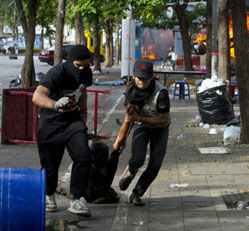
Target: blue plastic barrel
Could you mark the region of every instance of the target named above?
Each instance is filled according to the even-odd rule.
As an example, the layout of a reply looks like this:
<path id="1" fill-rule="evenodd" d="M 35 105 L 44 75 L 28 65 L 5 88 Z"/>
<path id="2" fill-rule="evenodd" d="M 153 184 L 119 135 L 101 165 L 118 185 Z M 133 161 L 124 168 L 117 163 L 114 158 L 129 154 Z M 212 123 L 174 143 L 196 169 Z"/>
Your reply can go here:
<path id="1" fill-rule="evenodd" d="M 45 170 L 40 170 L 25 168 L 12 168 L 4 167 L 0 169 L 0 231 L 44 231 L 45 229 Z"/>

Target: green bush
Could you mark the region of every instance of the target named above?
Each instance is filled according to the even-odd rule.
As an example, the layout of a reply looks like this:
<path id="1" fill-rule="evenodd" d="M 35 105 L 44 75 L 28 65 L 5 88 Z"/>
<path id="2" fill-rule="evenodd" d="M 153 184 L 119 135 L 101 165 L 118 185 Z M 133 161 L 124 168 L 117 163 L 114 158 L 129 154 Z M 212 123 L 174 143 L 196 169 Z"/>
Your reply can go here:
<path id="1" fill-rule="evenodd" d="M 38 53 L 42 50 L 41 49 L 40 47 L 34 47 L 34 53 Z"/>
<path id="2" fill-rule="evenodd" d="M 19 47 L 18 52 L 21 53 L 25 53 L 26 51 L 26 47 Z M 41 49 L 40 47 L 34 47 L 34 53 L 39 53 Z"/>
<path id="3" fill-rule="evenodd" d="M 26 47 L 19 47 L 18 52 L 21 53 L 25 53 L 26 51 Z"/>

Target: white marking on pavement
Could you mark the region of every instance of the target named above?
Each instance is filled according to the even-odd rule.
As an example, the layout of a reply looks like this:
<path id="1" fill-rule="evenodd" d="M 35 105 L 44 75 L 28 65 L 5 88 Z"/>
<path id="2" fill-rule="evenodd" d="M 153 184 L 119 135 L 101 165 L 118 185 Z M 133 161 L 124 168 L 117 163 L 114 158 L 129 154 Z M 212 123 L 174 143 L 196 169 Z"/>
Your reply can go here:
<path id="1" fill-rule="evenodd" d="M 106 114 L 105 118 L 103 119 L 101 124 L 99 125 L 98 126 L 97 133 L 102 129 L 104 124 L 109 121 L 110 116 L 112 115 L 118 106 L 120 102 L 123 98 L 125 96 L 121 95 L 115 102 L 112 107 Z"/>
<path id="2" fill-rule="evenodd" d="M 128 198 L 126 194 L 121 193 L 120 196 L 120 201 L 117 207 L 117 209 L 114 218 L 113 223 L 111 229 L 111 231 L 123 231 L 125 226 L 127 225 L 128 209 L 127 202 Z"/>
<path id="3" fill-rule="evenodd" d="M 106 116 L 102 121 L 103 125 L 104 124 L 108 121 L 110 117 L 113 113 L 119 104 L 122 99 L 123 99 L 123 95 L 121 95 L 116 101 L 111 109 L 107 112 Z"/>

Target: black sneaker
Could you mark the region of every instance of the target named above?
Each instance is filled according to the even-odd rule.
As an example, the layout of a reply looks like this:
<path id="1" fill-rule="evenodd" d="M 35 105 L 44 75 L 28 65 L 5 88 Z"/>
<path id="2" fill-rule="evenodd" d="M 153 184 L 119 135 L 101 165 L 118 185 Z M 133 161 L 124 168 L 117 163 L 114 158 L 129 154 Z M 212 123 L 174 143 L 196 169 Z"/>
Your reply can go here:
<path id="1" fill-rule="evenodd" d="M 145 204 L 138 195 L 136 195 L 132 193 L 130 196 L 130 203 L 134 205 L 135 206 L 144 206 Z"/>
<path id="2" fill-rule="evenodd" d="M 132 181 L 135 177 L 135 174 L 130 173 L 128 169 L 129 169 L 129 167 L 128 165 L 124 172 L 119 182 L 119 186 L 121 191 L 125 191 L 129 186 Z"/>

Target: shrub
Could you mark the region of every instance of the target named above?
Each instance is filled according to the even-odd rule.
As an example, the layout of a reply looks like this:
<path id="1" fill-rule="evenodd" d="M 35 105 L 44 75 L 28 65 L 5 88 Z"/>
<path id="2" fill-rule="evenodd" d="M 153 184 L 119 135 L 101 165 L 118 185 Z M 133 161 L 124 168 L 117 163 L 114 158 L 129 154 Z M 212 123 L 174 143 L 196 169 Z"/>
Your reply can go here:
<path id="1" fill-rule="evenodd" d="M 26 47 L 19 47 L 18 52 L 21 53 L 25 53 L 26 51 Z M 41 49 L 40 47 L 34 47 L 34 53 L 39 53 Z"/>

